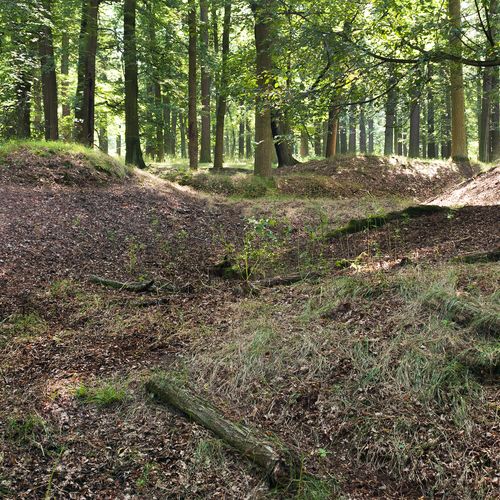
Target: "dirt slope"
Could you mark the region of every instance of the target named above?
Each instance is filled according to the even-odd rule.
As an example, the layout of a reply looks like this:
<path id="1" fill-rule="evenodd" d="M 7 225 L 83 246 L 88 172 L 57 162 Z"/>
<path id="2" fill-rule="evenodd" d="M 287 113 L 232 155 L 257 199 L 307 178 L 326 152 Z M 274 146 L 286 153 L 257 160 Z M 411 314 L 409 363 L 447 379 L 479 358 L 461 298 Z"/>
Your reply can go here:
<path id="1" fill-rule="evenodd" d="M 500 166 L 499 166 L 465 181 L 460 184 L 449 189 L 439 196 L 428 201 L 429 204 L 448 206 L 452 206 L 475 205 L 479 206 L 500 205 Z"/>

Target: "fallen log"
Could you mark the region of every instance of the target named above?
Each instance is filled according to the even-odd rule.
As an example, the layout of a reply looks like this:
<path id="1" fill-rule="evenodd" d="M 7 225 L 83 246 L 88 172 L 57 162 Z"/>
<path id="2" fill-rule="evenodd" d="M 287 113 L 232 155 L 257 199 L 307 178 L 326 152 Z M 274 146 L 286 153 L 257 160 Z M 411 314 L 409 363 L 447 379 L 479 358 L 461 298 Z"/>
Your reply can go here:
<path id="1" fill-rule="evenodd" d="M 469 253 L 457 256 L 452 259 L 455 262 L 461 262 L 470 264 L 475 263 L 496 262 L 500 261 L 500 246 L 495 249 L 490 251 L 473 253 Z"/>
<path id="2" fill-rule="evenodd" d="M 255 434 L 252 430 L 245 426 L 236 424 L 224 418 L 219 411 L 208 402 L 186 390 L 180 383 L 175 381 L 175 376 L 168 380 L 166 375 L 156 375 L 146 383 L 146 390 L 157 399 L 179 411 L 194 421 L 212 432 L 246 458 L 263 469 L 271 486 L 290 487 L 294 480 L 298 479 L 300 472 L 299 461 L 291 452 L 283 449 L 278 450 L 266 439 Z"/>
<path id="3" fill-rule="evenodd" d="M 113 280 L 106 279 L 98 276 L 92 275 L 90 278 L 91 282 L 107 287 L 119 290 L 125 291 L 129 291 L 137 293 L 141 293 L 146 292 L 151 290 L 154 284 L 154 280 L 145 281 L 139 282 L 121 282 Z"/>
<path id="4" fill-rule="evenodd" d="M 259 287 L 267 287 L 284 286 L 293 284 L 302 281 L 306 279 L 318 279 L 321 275 L 318 273 L 310 273 L 306 275 L 298 274 L 299 273 L 286 276 L 276 276 L 271 278 L 263 279 L 252 282 L 252 285 L 255 285 Z"/>

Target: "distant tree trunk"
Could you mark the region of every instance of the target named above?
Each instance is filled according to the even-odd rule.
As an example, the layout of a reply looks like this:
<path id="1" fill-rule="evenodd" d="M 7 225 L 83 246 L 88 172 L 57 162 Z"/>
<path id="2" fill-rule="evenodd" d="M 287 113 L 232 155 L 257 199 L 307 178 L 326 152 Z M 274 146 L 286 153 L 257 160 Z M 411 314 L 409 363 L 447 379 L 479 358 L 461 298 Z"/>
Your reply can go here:
<path id="1" fill-rule="evenodd" d="M 173 134 L 171 126 L 171 106 L 168 89 L 164 86 L 162 107 L 163 111 L 163 124 L 164 128 L 163 132 L 164 144 L 164 149 L 166 154 L 175 156 L 175 152 L 172 151 L 172 134 Z"/>
<path id="2" fill-rule="evenodd" d="M 163 102 L 161 90 L 161 84 L 157 79 L 154 83 L 155 114 L 156 142 L 156 158 L 158 162 L 163 162 L 165 159 L 164 116 L 163 109 L 162 110 Z"/>
<path id="3" fill-rule="evenodd" d="M 239 125 L 238 140 L 238 158 L 242 160 L 245 156 L 245 118 L 243 114 L 244 109 L 242 104 L 240 107 Z"/>
<path id="4" fill-rule="evenodd" d="M 196 170 L 198 167 L 198 141 L 197 106 L 197 16 L 195 0 L 189 0 L 188 25 L 189 36 L 188 55 L 188 63 L 189 67 L 188 76 L 188 138 L 189 164 L 190 168 Z"/>
<path id="5" fill-rule="evenodd" d="M 107 129 L 104 125 L 99 128 L 98 136 L 99 142 L 99 149 L 108 155 L 109 151 L 109 142 L 108 138 Z"/>
<path id="6" fill-rule="evenodd" d="M 181 145 L 180 143 L 181 149 L 181 158 L 187 158 L 186 143 L 186 127 L 185 118 L 183 114 L 181 113 L 179 118 L 180 122 L 180 131 Z"/>
<path id="7" fill-rule="evenodd" d="M 202 104 L 201 123 L 201 138 L 200 163 L 211 163 L 211 102 L 210 98 L 211 80 L 208 61 L 209 39 L 208 0 L 200 0 L 200 28 L 201 50 L 201 100 Z"/>
<path id="8" fill-rule="evenodd" d="M 339 121 L 339 108 L 332 105 L 329 110 L 327 129 L 327 133 L 325 153 L 326 158 L 331 158 L 335 156 L 337 152 L 336 150 L 337 140 Z"/>
<path id="9" fill-rule="evenodd" d="M 71 111 L 70 105 L 68 99 L 69 60 L 70 54 L 70 38 L 68 33 L 65 29 L 62 33 L 61 46 L 61 82 L 60 86 L 61 90 L 62 110 L 62 116 L 66 117 L 70 115 Z"/>
<path id="10" fill-rule="evenodd" d="M 138 75 L 136 41 L 136 0 L 124 0 L 124 57 L 125 79 L 125 133 L 126 155 L 126 163 L 134 165 L 140 168 L 146 168 L 141 149 L 138 110 Z"/>
<path id="11" fill-rule="evenodd" d="M 245 154 L 247 159 L 251 158 L 253 153 L 252 148 L 252 133 L 250 121 L 248 117 L 245 117 L 246 136 L 245 145 Z"/>
<path id="12" fill-rule="evenodd" d="M 98 28 L 98 11 L 100 0 L 82 0 L 82 14 L 80 35 L 79 40 L 78 79 L 75 103 L 75 124 L 74 135 L 76 141 L 93 148 L 94 140 L 95 116 L 95 91 L 96 59 Z"/>
<path id="13" fill-rule="evenodd" d="M 385 110 L 385 130 L 384 151 L 384 155 L 392 155 L 394 151 L 395 123 L 396 117 L 397 95 L 395 87 L 395 81 L 392 76 L 389 80 L 390 89 L 387 95 Z M 394 71 L 393 67 L 389 69 L 390 74 Z"/>
<path id="14" fill-rule="evenodd" d="M 224 143 L 224 132 L 225 118 L 227 106 L 227 102 L 228 70 L 227 65 L 229 53 L 230 32 L 231 22 L 231 2 L 226 0 L 224 11 L 223 33 L 222 46 L 222 64 L 220 81 L 216 117 L 216 133 L 214 155 L 214 170 L 221 170 L 223 167 Z"/>
<path id="15" fill-rule="evenodd" d="M 499 83 L 500 69 L 497 67 L 493 68 L 491 97 L 492 101 L 492 107 L 490 141 L 491 146 L 490 161 L 494 162 L 500 159 L 500 100 Z"/>
<path id="16" fill-rule="evenodd" d="M 465 101 L 463 77 L 463 66 L 460 62 L 451 61 L 449 65 L 450 69 L 450 79 L 451 101 L 452 112 L 451 117 L 452 121 L 451 130 L 452 137 L 451 152 L 452 160 L 461 161 L 468 159 L 465 114 Z M 460 38 L 461 26 L 461 9 L 460 0 L 448 0 L 448 7 L 450 22 L 453 29 L 450 36 L 450 48 L 453 54 L 461 56 L 461 42 Z"/>
<path id="17" fill-rule="evenodd" d="M 321 140 L 322 133 L 321 130 L 321 123 L 316 123 L 315 125 L 314 140 L 314 153 L 316 157 L 320 157 L 322 155 Z"/>
<path id="18" fill-rule="evenodd" d="M 290 139 L 291 131 L 283 112 L 279 109 L 274 108 L 271 112 L 271 129 L 276 153 L 278 160 L 278 167 L 291 166 L 300 163 L 293 156 L 292 146 L 290 143 Z"/>
<path id="19" fill-rule="evenodd" d="M 122 155 L 122 137 L 119 133 L 116 138 L 116 153 L 119 157 L 120 156 Z"/>
<path id="20" fill-rule="evenodd" d="M 15 128 L 14 132 L 17 139 L 27 139 L 31 137 L 30 121 L 31 117 L 31 91 L 32 87 L 31 78 L 27 71 L 26 72 L 23 68 L 16 87 L 16 99 L 17 103 L 16 110 Z"/>
<path id="21" fill-rule="evenodd" d="M 309 156 L 309 139 L 307 131 L 305 127 L 304 126 L 301 130 L 300 141 L 300 155 L 303 159 L 304 158 Z"/>
<path id="22" fill-rule="evenodd" d="M 41 28 L 41 33 L 39 45 L 41 69 L 44 118 L 45 140 L 59 140 L 58 103 L 57 82 L 53 43 L 52 24 L 52 0 L 43 0 L 44 13 L 43 14 L 43 25 Z"/>
<path id="23" fill-rule="evenodd" d="M 449 86 L 447 86 L 445 90 L 444 101 L 445 99 L 445 112 L 442 116 L 441 133 L 441 157 L 444 159 L 451 157 L 451 99 Z"/>
<path id="24" fill-rule="evenodd" d="M 349 141 L 348 152 L 352 154 L 356 154 L 357 148 L 356 150 L 357 143 L 356 145 L 357 140 L 356 133 L 356 125 L 357 125 L 355 113 L 356 111 L 356 106 L 351 105 L 349 109 Z"/>
<path id="25" fill-rule="evenodd" d="M 171 125 L 170 150 L 171 154 L 175 157 L 177 153 L 177 111 L 173 109 L 172 114 L 171 121 Z"/>
<path id="26" fill-rule="evenodd" d="M 481 109 L 479 123 L 479 160 L 483 162 L 488 162 L 490 159 L 490 120 L 492 116 L 491 111 L 492 74 L 491 68 L 485 68 L 483 72 L 481 100 Z"/>
<path id="27" fill-rule="evenodd" d="M 368 120 L 368 154 L 373 154 L 374 152 L 374 120 L 371 114 Z"/>
<path id="28" fill-rule="evenodd" d="M 347 125 L 347 119 L 345 111 L 343 111 L 340 115 L 340 138 L 341 154 L 346 154 L 348 151 Z"/>
<path id="29" fill-rule="evenodd" d="M 427 158 L 437 158 L 438 154 L 435 133 L 435 118 L 434 97 L 431 85 L 433 84 L 430 82 L 427 94 Z"/>
<path id="30" fill-rule="evenodd" d="M 366 123 L 365 112 L 362 106 L 360 112 L 359 127 L 360 131 L 359 138 L 359 148 L 361 153 L 366 154 L 367 152 L 367 142 Z"/>
<path id="31" fill-rule="evenodd" d="M 420 156 L 420 114 L 421 110 L 420 106 L 419 101 L 420 96 L 418 90 L 412 90 L 412 100 L 410 106 L 410 126 L 409 149 L 409 157 L 416 158 Z"/>
<path id="32" fill-rule="evenodd" d="M 255 2 L 251 4 L 255 20 L 256 68 L 257 85 L 258 89 L 256 96 L 255 133 L 255 155 L 254 174 L 264 177 L 272 177 L 273 136 L 271 128 L 271 111 L 267 99 L 267 95 L 270 89 L 270 81 L 269 76 L 272 70 L 272 53 L 271 22 L 268 15 L 274 11 L 275 1 L 269 1 L 265 5 Z"/>

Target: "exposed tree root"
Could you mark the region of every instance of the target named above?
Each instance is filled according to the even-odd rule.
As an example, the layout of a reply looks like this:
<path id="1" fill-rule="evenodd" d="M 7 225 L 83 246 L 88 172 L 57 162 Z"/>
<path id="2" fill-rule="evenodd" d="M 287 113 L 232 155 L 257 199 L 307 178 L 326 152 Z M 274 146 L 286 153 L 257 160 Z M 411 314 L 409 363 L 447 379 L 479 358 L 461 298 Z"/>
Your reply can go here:
<path id="1" fill-rule="evenodd" d="M 106 279 L 98 276 L 92 275 L 90 278 L 91 282 L 107 287 L 123 291 L 129 291 L 137 293 L 141 293 L 151 291 L 154 285 L 154 280 L 147 281 L 141 282 L 126 282 L 126 283 L 113 280 Z"/>
<path id="2" fill-rule="evenodd" d="M 455 262 L 474 263 L 496 262 L 500 261 L 500 246 L 495 249 L 490 251 L 475 253 L 469 253 L 458 256 L 452 259 Z"/>

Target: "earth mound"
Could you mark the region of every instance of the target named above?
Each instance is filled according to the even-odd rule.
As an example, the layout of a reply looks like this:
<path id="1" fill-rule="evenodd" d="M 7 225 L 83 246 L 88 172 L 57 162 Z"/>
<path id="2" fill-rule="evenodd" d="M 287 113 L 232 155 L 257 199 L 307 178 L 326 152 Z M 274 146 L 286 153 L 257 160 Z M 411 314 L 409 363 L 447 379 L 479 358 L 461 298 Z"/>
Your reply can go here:
<path id="1" fill-rule="evenodd" d="M 485 206 L 500 205 L 500 165 L 488 171 L 480 174 L 463 182 L 457 186 L 448 190 L 437 198 L 428 201 L 428 203 L 437 205 L 448 206 L 465 205 L 474 206 Z"/>
<path id="2" fill-rule="evenodd" d="M 79 145 L 51 142 L 14 142 L 0 145 L 0 183 L 7 184 L 36 185 L 49 185 L 53 184 L 71 186 L 102 185 L 122 180 L 131 174 L 131 170 L 119 161 L 100 151 L 89 149 Z"/>
<path id="3" fill-rule="evenodd" d="M 473 173 L 472 168 L 470 171 L 457 164 L 438 160 L 411 160 L 401 157 L 353 156 L 342 156 L 332 159 L 316 160 L 294 166 L 281 168 L 277 172 L 277 181 L 280 191 L 295 194 L 300 185 L 304 185 L 304 177 L 314 179 L 322 178 L 324 184 L 323 189 L 339 196 L 350 196 L 362 194 L 382 195 L 387 193 L 424 199 L 431 196 L 436 196 L 444 190 L 462 181 Z"/>

